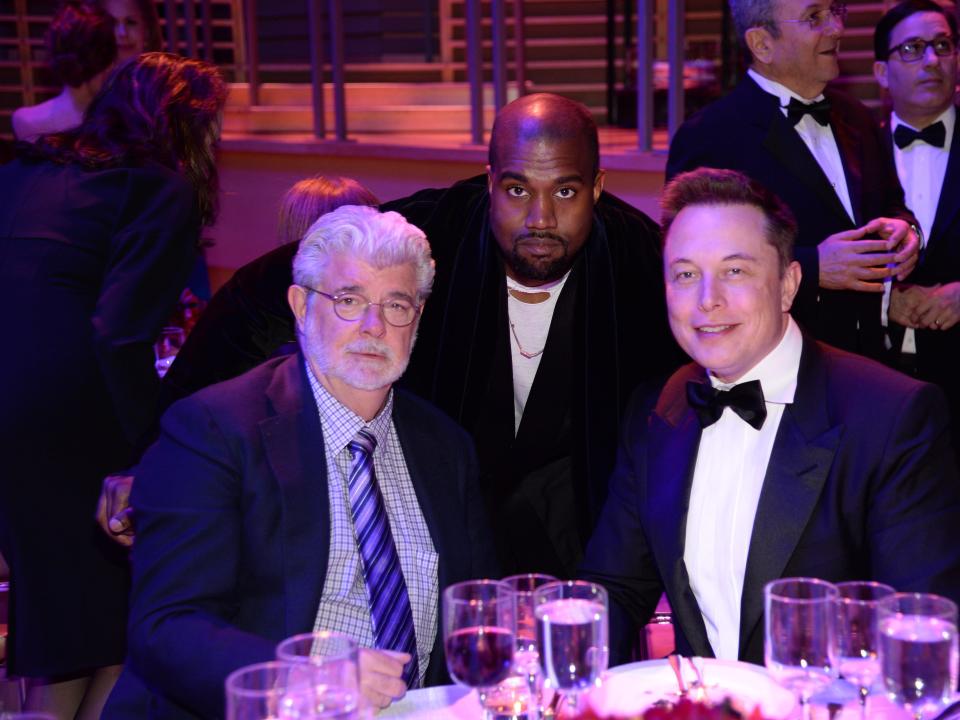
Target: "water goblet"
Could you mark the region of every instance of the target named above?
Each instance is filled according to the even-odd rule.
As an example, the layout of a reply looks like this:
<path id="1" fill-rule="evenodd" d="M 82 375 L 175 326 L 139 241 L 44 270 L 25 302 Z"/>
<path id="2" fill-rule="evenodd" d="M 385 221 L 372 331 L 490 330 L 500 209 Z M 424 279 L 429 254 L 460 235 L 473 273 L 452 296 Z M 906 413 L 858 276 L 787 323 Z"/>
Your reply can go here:
<path id="1" fill-rule="evenodd" d="M 358 651 L 357 643 L 348 635 L 324 630 L 314 632 L 295 635 L 281 642 L 276 649 L 277 660 L 292 663 L 304 663 L 312 666 L 313 672 L 311 679 L 313 683 L 315 704 L 313 718 L 335 718 L 339 720 L 347 720 L 358 717 L 360 698 Z"/>
<path id="2" fill-rule="evenodd" d="M 514 666 L 515 672 L 523 676 L 526 680 L 529 690 L 529 697 L 536 704 L 537 714 L 542 714 L 542 695 L 540 666 L 534 612 L 534 591 L 539 587 L 550 582 L 556 582 L 557 578 L 546 574 L 526 573 L 506 577 L 502 581 L 510 587 L 514 594 L 514 623 L 515 645 Z M 508 684 L 513 679 L 507 679 Z"/>
<path id="3" fill-rule="evenodd" d="M 838 670 L 836 635 L 836 606 L 838 592 L 835 586 L 822 580 L 807 578 L 786 578 L 769 582 L 764 588 L 765 610 L 765 665 L 776 682 L 794 693 L 800 702 L 804 720 L 810 720 L 809 698 L 837 678 Z"/>
<path id="4" fill-rule="evenodd" d="M 226 702 L 226 720 L 311 720 L 315 717 L 314 684 L 312 678 L 314 670 L 310 664 L 271 661 L 242 667 L 228 676 L 225 682 Z"/>
<path id="5" fill-rule="evenodd" d="M 601 675 L 607 668 L 609 657 L 608 634 L 608 597 L 605 589 L 598 584 L 582 581 L 549 582 L 534 591 L 535 616 L 541 665 L 549 687 L 564 694 L 568 711 L 575 715 L 581 711 L 581 693 L 599 683 Z"/>
<path id="6" fill-rule="evenodd" d="M 456 684 L 478 689 L 484 720 L 494 720 L 494 713 L 488 708 L 487 695 L 512 673 L 514 649 L 513 612 L 513 594 L 506 584 L 492 580 L 476 580 L 458 583 L 445 589 L 443 596 L 443 633 L 447 667 Z"/>
<path id="7" fill-rule="evenodd" d="M 917 720 L 936 715 L 949 703 L 957 686 L 958 666 L 957 606 L 953 601 L 937 595 L 918 593 L 897 593 L 880 600 L 878 607 L 880 642 L 881 672 L 886 692 L 890 700 L 904 708 Z"/>
<path id="8" fill-rule="evenodd" d="M 878 609 L 878 603 L 883 598 L 894 594 L 895 590 L 888 585 L 871 581 L 851 581 L 836 584 L 839 596 L 837 606 L 837 642 L 839 661 L 839 674 L 858 688 L 861 719 L 866 720 L 866 701 L 871 688 L 880 675 Z"/>

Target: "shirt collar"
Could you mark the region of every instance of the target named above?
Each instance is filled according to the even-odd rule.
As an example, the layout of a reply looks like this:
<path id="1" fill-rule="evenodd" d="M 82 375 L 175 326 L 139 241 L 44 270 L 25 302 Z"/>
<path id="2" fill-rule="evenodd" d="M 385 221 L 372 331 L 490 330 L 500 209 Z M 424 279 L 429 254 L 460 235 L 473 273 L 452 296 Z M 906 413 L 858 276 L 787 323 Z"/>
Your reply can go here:
<path id="1" fill-rule="evenodd" d="M 710 381 L 713 386 L 720 389 L 728 389 L 734 385 L 756 380 L 760 380 L 765 401 L 769 403 L 788 404 L 793 402 L 795 394 L 803 341 L 802 334 L 792 317 L 788 317 L 787 327 L 783 337 L 776 347 L 758 363 L 733 384 L 723 383 L 710 374 Z"/>
<path id="2" fill-rule="evenodd" d="M 366 428 L 376 437 L 378 449 L 385 446 L 392 419 L 393 389 L 389 391 L 384 406 L 375 418 L 368 423 L 334 397 L 313 374 L 308 362 L 304 359 L 308 379 L 318 410 L 329 452 L 337 454 L 347 447 L 350 441 L 354 439 L 361 429 Z"/>
<path id="3" fill-rule="evenodd" d="M 930 124 L 932 125 L 938 122 L 943 122 L 946 131 L 944 151 L 949 151 L 954 131 L 956 120 L 956 108 L 952 103 L 943 113 Z M 891 114 L 891 122 L 890 127 L 891 133 L 895 131 L 897 127 L 901 125 L 919 131 L 925 128 L 915 128 L 901 119 L 894 110 Z"/>
<path id="4" fill-rule="evenodd" d="M 824 96 L 823 93 L 812 99 L 802 97 L 777 81 L 765 77 L 760 74 L 751 68 L 747 71 L 750 77 L 766 92 L 777 97 L 781 108 L 786 108 L 792 98 L 794 98 L 805 104 L 810 104 L 822 100 Z"/>

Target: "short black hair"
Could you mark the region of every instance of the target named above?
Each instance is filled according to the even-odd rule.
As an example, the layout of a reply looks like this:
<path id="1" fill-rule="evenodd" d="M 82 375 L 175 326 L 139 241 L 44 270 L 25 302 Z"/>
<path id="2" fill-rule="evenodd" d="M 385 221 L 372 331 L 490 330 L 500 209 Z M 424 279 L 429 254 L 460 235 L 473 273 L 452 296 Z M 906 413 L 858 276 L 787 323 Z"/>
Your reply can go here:
<path id="1" fill-rule="evenodd" d="M 943 15 L 948 23 L 953 37 L 957 36 L 957 20 L 954 14 L 933 0 L 903 0 L 885 13 L 876 26 L 874 37 L 874 52 L 876 61 L 887 61 L 890 55 L 890 37 L 894 28 L 902 21 L 911 15 L 922 12 L 933 12 Z"/>

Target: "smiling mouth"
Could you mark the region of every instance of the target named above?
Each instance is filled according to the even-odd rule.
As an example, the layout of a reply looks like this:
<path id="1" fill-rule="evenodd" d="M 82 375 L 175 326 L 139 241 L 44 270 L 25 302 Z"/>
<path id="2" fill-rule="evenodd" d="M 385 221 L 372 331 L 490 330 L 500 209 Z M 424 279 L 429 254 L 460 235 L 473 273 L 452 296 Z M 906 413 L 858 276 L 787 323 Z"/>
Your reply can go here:
<path id="1" fill-rule="evenodd" d="M 698 333 L 709 334 L 720 334 L 728 331 L 734 328 L 736 326 L 731 324 L 729 325 L 719 325 L 703 326 L 695 328 Z"/>

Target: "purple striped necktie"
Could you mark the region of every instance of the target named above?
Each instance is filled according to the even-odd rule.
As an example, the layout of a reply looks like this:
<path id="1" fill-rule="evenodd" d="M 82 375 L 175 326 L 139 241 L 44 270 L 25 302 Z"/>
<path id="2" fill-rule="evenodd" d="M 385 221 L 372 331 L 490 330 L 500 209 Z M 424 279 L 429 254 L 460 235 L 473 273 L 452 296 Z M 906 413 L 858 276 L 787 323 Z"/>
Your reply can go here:
<path id="1" fill-rule="evenodd" d="M 374 474 L 373 453 L 377 441 L 368 429 L 362 429 L 348 445 L 353 461 L 349 477 L 349 493 L 353 518 L 369 601 L 376 648 L 406 652 L 412 656 L 412 661 L 405 666 L 404 677 L 408 687 L 415 687 L 419 678 L 415 630 L 406 586 L 381 493 Z"/>

